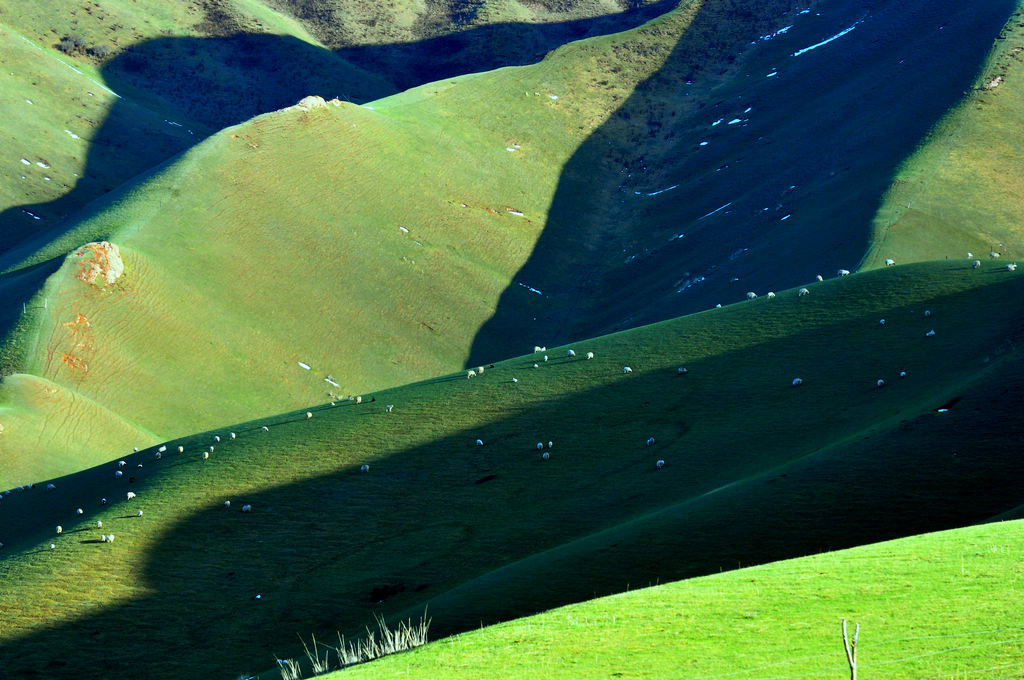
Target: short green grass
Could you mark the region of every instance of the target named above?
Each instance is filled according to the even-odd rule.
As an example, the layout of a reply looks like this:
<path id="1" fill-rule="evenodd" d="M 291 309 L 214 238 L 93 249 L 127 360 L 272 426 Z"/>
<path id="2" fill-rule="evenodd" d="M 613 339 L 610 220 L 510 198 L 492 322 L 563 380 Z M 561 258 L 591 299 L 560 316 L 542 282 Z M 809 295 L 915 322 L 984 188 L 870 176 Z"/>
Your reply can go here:
<path id="1" fill-rule="evenodd" d="M 612 678 L 848 678 L 840 621 L 846 617 L 850 636 L 859 623 L 858 677 L 906 678 L 1012 678 L 1024 673 L 1020 650 L 1024 640 L 1024 592 L 1018 589 L 1024 576 L 1024 547 L 1020 521 L 971 527 L 797 559 L 643 589 L 573 605 L 435 642 L 423 648 L 324 678 Z"/>
<path id="2" fill-rule="evenodd" d="M 812 285 L 806 297 L 794 291 L 575 344 L 575 359 L 562 347 L 501 362 L 470 379 L 460 372 L 335 404 L 297 411 L 171 441 L 159 461 L 153 447 L 125 456 L 124 478 L 115 478 L 115 461 L 23 491 L 0 499 L 4 559 L 0 564 L 0 597 L 6 621 L 0 652 L 16 674 L 33 670 L 55 678 L 131 671 L 145 655 L 149 678 L 178 677 L 196 668 L 225 677 L 272 665 L 272 658 L 299 655 L 298 635 L 357 634 L 376 612 L 389 617 L 419 616 L 428 605 L 435 635 L 444 635 L 625 589 L 986 520 L 1021 506 L 1022 461 L 1011 443 L 1021 435 L 1015 393 L 1024 382 L 1018 350 L 1024 278 L 991 265 L 975 271 L 964 262 L 900 266 Z M 550 460 L 542 462 L 535 443 L 551 440 Z M 111 546 L 94 542 L 106 531 L 118 536 Z"/>

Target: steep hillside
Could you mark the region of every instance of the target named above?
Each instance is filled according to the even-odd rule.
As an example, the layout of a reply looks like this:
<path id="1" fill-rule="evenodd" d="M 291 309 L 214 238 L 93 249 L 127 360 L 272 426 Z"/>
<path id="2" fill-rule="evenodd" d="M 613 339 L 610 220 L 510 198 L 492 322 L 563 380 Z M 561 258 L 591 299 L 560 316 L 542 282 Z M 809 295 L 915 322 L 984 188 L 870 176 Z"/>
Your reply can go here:
<path id="1" fill-rule="evenodd" d="M 1005 257 L 1019 257 L 1024 251 L 1024 232 L 1019 209 L 1024 203 L 1024 145 L 1020 144 L 1020 130 L 1024 129 L 1024 5 L 1020 6 L 995 42 L 994 49 L 968 95 L 927 138 L 919 150 L 901 166 L 874 221 L 874 241 L 865 266 L 882 266 L 885 254 L 903 260 L 940 258 L 947 255 L 964 256 L 968 252 L 985 259 L 993 251 Z"/>
<path id="2" fill-rule="evenodd" d="M 209 132 L 291 104 L 310 93 L 362 102 L 442 77 L 506 65 L 533 62 L 567 40 L 631 28 L 675 5 L 667 1 L 625 11 L 616 4 L 585 2 L 523 13 L 517 3 L 494 3 L 475 8 L 469 23 L 431 3 L 332 3 L 328 14 L 320 15 L 327 3 L 283 3 L 277 8 L 259 1 L 207 0 L 194 3 L 62 1 L 0 4 L 0 56 L 7 68 L 0 83 L 0 111 L 7 122 L 8 137 L 0 136 L 0 149 L 9 159 L 0 183 L 0 272 L 67 228 L 62 219 L 123 182 L 201 141 Z M 329 29 L 349 37 L 329 50 L 312 35 Z"/>
<path id="3" fill-rule="evenodd" d="M 537 240 L 559 171 L 588 131 L 580 117 L 599 125 L 634 84 L 660 66 L 669 48 L 694 17 L 687 11 L 662 19 L 663 48 L 623 66 L 568 49 L 533 67 L 506 69 L 423 87 L 364 107 L 340 102 L 307 110 L 294 107 L 219 133 L 141 183 L 114 192 L 71 231 L 34 257 L 44 262 L 95 238 L 108 238 L 119 247 L 126 273 L 114 284 L 100 289 L 77 278 L 84 251 L 74 251 L 35 302 L 34 316 L 15 335 L 23 351 L 13 367 L 56 384 L 123 417 L 128 424 L 170 437 L 308 404 L 441 373 L 464 365 L 472 336 L 495 310 L 494 303 Z M 618 67 L 618 87 L 570 99 L 565 94 L 582 75 Z M 106 454 L 81 452 L 83 465 L 93 463 L 134 442 L 109 438 Z M 61 450 L 65 442 L 34 434 L 37 452 Z M 594 39 L 605 54 L 631 39 L 628 35 Z M 528 348 L 540 338 L 527 327 L 507 347 Z M 3 456 L 17 460 L 26 452 L 5 448 Z M 492 358 L 516 353 L 502 346 Z M 82 440 L 94 440 L 94 433 L 77 433 Z M 81 314 L 88 324 L 70 327 Z M 89 336 L 84 346 L 77 329 Z"/>
<path id="4" fill-rule="evenodd" d="M 112 190 L 117 185 L 190 146 L 208 133 L 205 127 L 181 118 L 168 107 L 149 109 L 122 97 L 109 87 L 95 67 L 75 63 L 67 57 L 28 40 L 0 24 L 0 53 L 5 67 L 0 74 L 0 115 L 6 123 L 0 131 L 0 149 L 5 160 L 0 167 L 0 260 L 0 270 L 8 269 L 13 247 L 33 242 L 36 249 L 61 231 L 60 222 L 89 201 Z M 32 246 L 21 251 L 20 258 L 32 250 Z"/>
<path id="5" fill-rule="evenodd" d="M 1020 346 L 1024 277 L 1001 267 L 972 268 L 964 261 L 894 267 L 811 285 L 806 296 L 795 290 L 573 345 L 575 358 L 564 347 L 496 363 L 469 380 L 463 372 L 310 409 L 176 440 L 95 468 L 3 496 L 0 506 L 4 558 L 0 565 L 0 603 L 6 615 L 0 656 L 16 674 L 85 678 L 131 671 L 145 655 L 147 677 L 172 678 L 201 669 L 209 677 L 231 677 L 298 652 L 294 634 L 356 632 L 376 613 L 417 616 L 427 604 L 438 636 L 627 588 L 986 520 L 1021 506 L 1023 425 L 1014 396 L 1024 385 Z M 108 531 L 117 535 L 113 545 L 97 542 Z M 551 456 L 542 461 L 537 441 Z"/>
<path id="6" fill-rule="evenodd" d="M 848 673 L 839 621 L 846 617 L 851 638 L 858 623 L 858 676 L 913 680 L 924 678 L 1015 678 L 1024 673 L 1020 650 L 1024 628 L 1024 596 L 1018 589 L 1024 558 L 1020 521 L 943 532 L 709 576 L 594 600 L 436 642 L 425 648 L 325 677 L 329 680 L 345 678 L 546 678 L 617 677 L 694 679 L 723 676 L 743 680 L 758 678 L 846 677 Z"/>

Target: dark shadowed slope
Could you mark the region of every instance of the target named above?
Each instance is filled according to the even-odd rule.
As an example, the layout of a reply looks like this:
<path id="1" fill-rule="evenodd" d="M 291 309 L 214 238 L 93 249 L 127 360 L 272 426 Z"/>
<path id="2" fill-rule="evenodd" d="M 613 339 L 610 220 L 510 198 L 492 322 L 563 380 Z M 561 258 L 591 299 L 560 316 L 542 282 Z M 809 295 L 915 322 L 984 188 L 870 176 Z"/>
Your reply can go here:
<path id="1" fill-rule="evenodd" d="M 514 351 L 504 340 L 527 328 L 539 344 L 555 343 L 674 316 L 741 299 L 748 290 L 760 293 L 835 274 L 837 268 L 855 269 L 866 250 L 873 216 L 898 167 L 976 77 L 994 39 L 1016 5 L 1012 0 L 966 5 L 952 0 L 876 1 L 864 3 L 817 2 L 814 11 L 794 11 L 782 19 L 766 7 L 760 23 L 727 2 L 708 2 L 663 69 L 630 96 L 613 119 L 596 131 L 566 166 L 544 230 L 532 255 L 477 338 L 468 365 Z M 709 60 L 703 51 L 709 44 L 720 57 Z"/>

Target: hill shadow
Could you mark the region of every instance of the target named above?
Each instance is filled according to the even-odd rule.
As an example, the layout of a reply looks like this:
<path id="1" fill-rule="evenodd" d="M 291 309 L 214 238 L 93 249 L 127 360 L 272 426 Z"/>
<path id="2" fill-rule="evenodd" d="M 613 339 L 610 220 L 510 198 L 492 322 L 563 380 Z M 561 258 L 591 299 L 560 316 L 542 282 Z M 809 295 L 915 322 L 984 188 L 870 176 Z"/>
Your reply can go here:
<path id="1" fill-rule="evenodd" d="M 101 68 L 104 79 L 113 91 L 123 94 L 109 110 L 91 142 L 81 177 L 66 193 L 53 201 L 15 206 L 0 213 L 0 271 L 9 268 L 64 232 L 63 220 L 135 176 L 145 172 L 194 145 L 217 130 L 290 105 L 310 94 L 360 103 L 390 95 L 433 80 L 505 66 L 530 64 L 567 41 L 631 28 L 673 7 L 676 0 L 663 0 L 603 17 L 546 24 L 511 23 L 482 26 L 410 43 L 350 46 L 333 52 L 288 36 L 243 33 L 209 38 L 176 37 L 152 39 L 129 47 Z"/>
<path id="2" fill-rule="evenodd" d="M 376 612 L 390 617 L 419 615 L 426 604 L 434 621 L 432 638 L 621 590 L 860 544 L 979 522 L 1019 505 L 1024 462 L 1006 442 L 1024 437 L 1015 400 L 997 397 L 1024 387 L 1022 364 L 1013 360 L 969 391 L 948 418 L 902 403 L 896 393 L 842 388 L 827 406 L 811 390 L 829 390 L 821 381 L 795 391 L 780 379 L 770 421 L 782 427 L 738 429 L 716 450 L 694 449 L 685 408 L 719 380 L 731 381 L 772 359 L 789 368 L 812 362 L 800 353 L 823 333 L 839 340 L 836 351 L 875 353 L 885 342 L 868 350 L 853 329 L 874 319 L 849 320 L 692 363 L 685 379 L 670 370 L 651 371 L 573 395 L 530 404 L 517 415 L 373 459 L 369 473 L 359 473 L 358 462 L 336 465 L 331 446 L 347 449 L 401 421 L 382 414 L 355 431 L 325 435 L 309 428 L 331 417 L 321 409 L 308 425 L 300 411 L 269 424 L 280 438 L 261 445 L 259 427 L 237 427 L 241 451 L 202 463 L 194 456 L 166 458 L 160 465 L 205 466 L 188 493 L 203 499 L 197 512 L 168 527 L 155 512 L 124 519 L 161 535 L 144 559 L 128 560 L 118 551 L 138 538 L 120 522 L 103 518 L 119 542 L 93 546 L 126 566 L 103 573 L 116 582 L 128 578 L 140 596 L 0 645 L 0 659 L 12 677 L 79 678 L 116 677 L 179 678 L 200 668 L 204 677 L 237 677 L 242 670 L 270 666 L 272 657 L 300 654 L 295 633 L 331 640 L 337 626 L 356 633 Z M 253 464 L 284 452 L 308 459 L 317 446 L 315 468 L 323 471 L 303 481 L 272 485 L 275 473 Z M 465 407 L 487 380 L 507 380 L 508 368 L 526 372 L 532 359 L 523 357 L 448 394 L 448 408 Z M 108 464 L 75 476 L 82 498 L 117 495 Z M 154 463 L 137 482 L 138 505 L 160 491 L 176 506 L 184 502 L 181 486 L 163 487 Z M 203 492 L 241 474 L 259 492 L 234 492 L 232 509 L 222 508 L 223 494 Z M 555 432 L 551 460 L 541 462 L 532 445 L 535 431 Z M 834 418 L 833 413 L 848 413 L 831 441 L 808 421 Z M 986 292 L 986 305 L 1020 291 L 1011 279 Z M 565 362 L 551 371 L 607 370 L 599 360 Z M 971 356 L 980 356 L 997 332 L 973 339 Z M 763 410 L 761 398 L 737 406 L 733 416 Z M 645 448 L 636 434 L 657 431 L 657 445 Z M 878 431 L 871 412 L 887 414 L 894 421 Z M 843 384 L 858 385 L 864 376 L 846 373 Z M 662 471 L 652 467 L 656 457 L 670 460 Z M 152 449 L 127 457 L 151 461 Z M 190 453 L 209 437 L 188 440 Z M 884 399 L 897 410 L 871 405 Z M 251 503 L 251 514 L 234 508 Z M 53 525 L 50 516 L 31 521 Z M 851 360 L 855 373 L 868 370 Z"/>
<path id="3" fill-rule="evenodd" d="M 521 352 L 523 340 L 551 345 L 662 320 L 742 299 L 745 293 L 784 289 L 857 266 L 867 249 L 873 217 L 901 162 L 926 138 L 931 128 L 968 91 L 997 35 L 1016 7 L 1012 0 L 967 6 L 954 0 L 850 3 L 781 15 L 790 3 L 757 3 L 757 7 L 739 8 L 724 0 L 708 0 L 661 70 L 641 84 L 610 120 L 587 139 L 564 168 L 542 235 L 474 340 L 466 366 Z"/>

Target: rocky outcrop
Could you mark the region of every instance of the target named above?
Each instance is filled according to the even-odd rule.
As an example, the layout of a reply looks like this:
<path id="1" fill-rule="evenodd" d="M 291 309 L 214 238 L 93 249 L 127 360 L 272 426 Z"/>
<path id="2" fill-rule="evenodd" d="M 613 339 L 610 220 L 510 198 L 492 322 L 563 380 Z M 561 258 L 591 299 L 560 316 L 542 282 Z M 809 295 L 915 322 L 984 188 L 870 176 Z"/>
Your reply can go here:
<path id="1" fill-rule="evenodd" d="M 87 243 L 76 252 L 79 267 L 77 277 L 84 282 L 102 287 L 113 283 L 124 273 L 124 265 L 117 245 L 105 241 Z"/>

